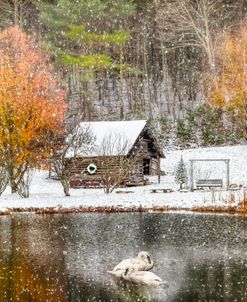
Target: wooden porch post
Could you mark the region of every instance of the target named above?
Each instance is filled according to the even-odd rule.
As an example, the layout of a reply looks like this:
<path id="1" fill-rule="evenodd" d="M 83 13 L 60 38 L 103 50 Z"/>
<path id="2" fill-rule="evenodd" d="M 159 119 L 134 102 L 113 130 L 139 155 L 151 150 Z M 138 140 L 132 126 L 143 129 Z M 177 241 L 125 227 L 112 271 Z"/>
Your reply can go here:
<path id="1" fill-rule="evenodd" d="M 231 160 L 227 159 L 229 160 L 226 160 L 227 170 L 227 181 L 226 185 L 227 187 L 227 191 L 229 189 L 230 179 L 230 175 L 229 177 L 230 172 L 229 161 Z"/>
<path id="2" fill-rule="evenodd" d="M 193 168 L 193 160 L 190 160 L 190 191 L 193 191 L 194 189 L 194 184 L 193 186 L 194 181 L 193 176 L 194 173 Z"/>
<path id="3" fill-rule="evenodd" d="M 158 159 L 158 183 L 160 184 L 161 177 L 160 164 L 160 156 Z"/>

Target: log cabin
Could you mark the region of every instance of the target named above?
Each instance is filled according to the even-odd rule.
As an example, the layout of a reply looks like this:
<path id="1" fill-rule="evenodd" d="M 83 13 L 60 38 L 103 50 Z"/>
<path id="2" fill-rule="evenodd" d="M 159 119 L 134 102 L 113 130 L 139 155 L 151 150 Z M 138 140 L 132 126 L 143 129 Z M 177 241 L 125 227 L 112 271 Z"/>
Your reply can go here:
<path id="1" fill-rule="evenodd" d="M 125 162 L 120 158 L 135 158 L 134 164 L 128 174 L 121 182 L 121 186 L 137 186 L 147 184 L 147 175 L 156 175 L 158 178 L 158 182 L 160 182 L 160 159 L 165 157 L 162 149 L 158 142 L 155 138 L 147 124 L 147 120 L 135 120 L 133 121 L 108 121 L 86 122 L 80 123 L 79 127 L 90 129 L 93 139 L 93 149 L 89 152 L 78 152 L 78 155 L 68 154 L 67 159 L 71 170 L 72 176 L 70 184 L 71 188 L 86 188 L 103 187 L 102 182 L 103 176 L 106 172 L 105 169 L 109 169 L 113 171 L 124 168 Z"/>

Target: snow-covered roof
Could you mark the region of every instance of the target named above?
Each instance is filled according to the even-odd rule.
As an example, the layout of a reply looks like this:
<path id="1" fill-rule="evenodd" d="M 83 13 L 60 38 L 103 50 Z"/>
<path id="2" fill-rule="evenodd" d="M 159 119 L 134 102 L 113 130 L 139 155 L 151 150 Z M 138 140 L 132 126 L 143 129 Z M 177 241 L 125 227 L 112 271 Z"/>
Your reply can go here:
<path id="1" fill-rule="evenodd" d="M 86 122 L 82 122 L 78 125 L 80 130 L 87 129 L 92 133 L 93 137 L 93 141 L 92 143 L 93 147 L 89 152 L 85 152 L 85 147 L 76 155 L 81 156 L 113 156 L 121 154 L 122 155 L 127 155 L 136 141 L 138 137 L 146 125 L 146 120 L 134 120 L 132 121 L 108 121 Z M 73 156 L 71 153 L 68 157 Z"/>

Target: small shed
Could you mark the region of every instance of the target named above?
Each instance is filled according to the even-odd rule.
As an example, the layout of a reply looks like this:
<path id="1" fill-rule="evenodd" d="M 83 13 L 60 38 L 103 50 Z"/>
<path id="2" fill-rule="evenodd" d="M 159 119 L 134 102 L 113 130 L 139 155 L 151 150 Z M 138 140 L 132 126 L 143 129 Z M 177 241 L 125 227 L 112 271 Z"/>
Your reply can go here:
<path id="1" fill-rule="evenodd" d="M 135 163 L 135 167 L 129 172 L 127 177 L 123 180 L 122 185 L 125 186 L 131 186 L 144 185 L 146 181 L 145 175 L 154 175 L 158 176 L 158 183 L 160 180 L 160 159 L 165 157 L 162 149 L 158 142 L 155 138 L 147 124 L 147 120 L 135 120 L 131 121 L 108 121 L 86 122 L 80 123 L 79 127 L 90 129 L 93 135 L 93 149 L 89 152 L 81 153 L 75 157 L 73 157 L 73 168 L 72 172 L 74 176 L 71 180 L 71 187 L 77 188 L 82 187 L 86 188 L 91 187 L 102 187 L 102 175 L 104 172 L 104 161 L 111 159 L 111 169 L 121 169 L 121 162 L 119 159 L 119 155 L 123 157 L 130 157 L 139 152 L 141 155 Z M 68 156 L 68 162 L 72 160 L 72 156 Z"/>

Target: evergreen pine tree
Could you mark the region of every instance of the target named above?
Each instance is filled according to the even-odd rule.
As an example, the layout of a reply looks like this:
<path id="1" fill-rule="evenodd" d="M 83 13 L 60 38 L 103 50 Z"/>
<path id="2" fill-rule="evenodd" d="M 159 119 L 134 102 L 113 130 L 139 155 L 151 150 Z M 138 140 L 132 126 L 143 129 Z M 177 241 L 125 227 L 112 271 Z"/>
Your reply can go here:
<path id="1" fill-rule="evenodd" d="M 124 24 L 125 19 L 132 16 L 135 12 L 136 6 L 131 0 L 59 0 L 51 3 L 44 1 L 40 1 L 36 3 L 40 12 L 41 22 L 46 29 L 45 40 L 47 45 L 60 60 L 60 63 L 82 67 L 84 71 L 90 73 L 90 80 L 93 72 L 98 72 L 102 70 L 116 72 L 116 70 L 131 72 L 137 72 L 137 69 L 129 67 L 123 63 L 122 47 L 130 38 L 130 32 Z M 113 49 L 117 53 L 112 53 Z M 84 79 L 88 78 L 84 75 Z"/>
<path id="2" fill-rule="evenodd" d="M 191 137 L 190 136 L 190 132 L 188 128 L 184 119 L 178 119 L 177 124 L 177 126 L 176 133 L 181 145 L 184 146 L 186 146 L 189 142 Z"/>
<path id="3" fill-rule="evenodd" d="M 188 178 L 186 166 L 183 160 L 182 155 L 181 158 L 176 169 L 175 174 L 175 181 L 180 184 L 180 191 L 183 187 L 183 184 L 186 184 L 188 180 Z"/>

